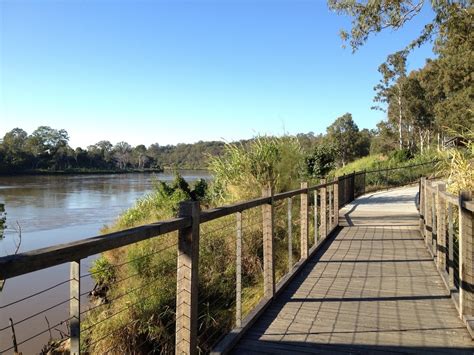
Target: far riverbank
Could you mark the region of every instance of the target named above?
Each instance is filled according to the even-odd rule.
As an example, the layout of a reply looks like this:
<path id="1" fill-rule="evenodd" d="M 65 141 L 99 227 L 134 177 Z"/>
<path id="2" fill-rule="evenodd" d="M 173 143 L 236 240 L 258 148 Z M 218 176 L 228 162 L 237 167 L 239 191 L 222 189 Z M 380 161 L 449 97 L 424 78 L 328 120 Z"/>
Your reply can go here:
<path id="1" fill-rule="evenodd" d="M 111 170 L 107 169 L 74 169 L 58 170 L 36 169 L 18 171 L 14 171 L 0 172 L 0 176 L 6 177 L 9 176 L 18 176 L 25 175 L 29 176 L 42 175 L 88 175 L 111 174 L 118 174 L 141 173 L 162 173 L 166 170 L 162 168 L 151 168 L 147 169 L 115 169 Z"/>

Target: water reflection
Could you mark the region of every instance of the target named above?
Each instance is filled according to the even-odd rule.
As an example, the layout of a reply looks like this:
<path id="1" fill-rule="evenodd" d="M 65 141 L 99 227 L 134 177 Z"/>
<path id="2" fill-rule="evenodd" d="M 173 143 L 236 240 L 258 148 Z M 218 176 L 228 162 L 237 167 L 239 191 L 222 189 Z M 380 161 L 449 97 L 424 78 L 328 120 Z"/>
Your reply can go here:
<path id="1" fill-rule="evenodd" d="M 57 229 L 63 227 L 95 225 L 97 233 L 103 225 L 111 223 L 119 214 L 132 205 L 135 200 L 151 190 L 155 179 L 169 181 L 173 179 L 173 172 L 156 174 L 81 175 L 77 176 L 34 176 L 0 177 L 0 203 L 4 204 L 8 211 L 8 218 L 10 222 L 19 221 L 24 235 L 24 243 L 22 247 L 22 251 L 30 250 L 30 243 L 34 243 L 30 234 L 40 231 Z M 181 171 L 183 177 L 189 181 L 194 181 L 200 178 L 210 178 L 208 173 L 200 171 Z M 55 233 L 43 246 L 66 241 L 67 236 Z M 83 235 L 83 237 L 94 235 Z"/>

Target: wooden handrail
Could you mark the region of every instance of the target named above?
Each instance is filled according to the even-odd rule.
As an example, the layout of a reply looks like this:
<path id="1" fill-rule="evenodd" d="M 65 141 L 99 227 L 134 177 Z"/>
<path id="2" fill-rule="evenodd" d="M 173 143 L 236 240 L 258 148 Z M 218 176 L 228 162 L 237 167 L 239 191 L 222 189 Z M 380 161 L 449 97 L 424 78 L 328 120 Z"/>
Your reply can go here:
<path id="1" fill-rule="evenodd" d="M 0 257 L 0 280 L 4 280 L 61 264 L 78 260 L 110 250 L 121 247 L 189 227 L 192 223 L 189 218 L 180 217 L 132 228 L 117 232 L 102 235 L 34 250 L 9 256 Z M 217 208 L 202 211 L 200 219 L 201 224 L 239 212 L 267 204 L 273 201 L 281 200 L 337 183 L 332 181 L 307 188 L 298 189 L 276 194 L 272 197 L 263 197 Z"/>
<path id="2" fill-rule="evenodd" d="M 424 237 L 426 245 L 434 260 L 440 274 L 443 278 L 457 308 L 461 319 L 465 321 L 466 325 L 474 339 L 474 261 L 472 257 L 472 251 L 474 247 L 474 203 L 471 192 L 463 191 L 457 196 L 445 191 L 445 183 L 441 181 L 434 181 L 422 177 L 419 188 L 420 214 L 420 233 Z M 453 206 L 457 207 L 458 234 L 454 233 L 455 220 Z"/>
<path id="3" fill-rule="evenodd" d="M 4 280 L 10 278 L 69 262 L 76 261 L 103 252 L 131 244 L 191 226 L 191 218 L 175 218 L 169 220 L 150 224 L 121 231 L 89 238 L 72 242 L 34 250 L 9 256 L 0 257 L 0 279 Z"/>

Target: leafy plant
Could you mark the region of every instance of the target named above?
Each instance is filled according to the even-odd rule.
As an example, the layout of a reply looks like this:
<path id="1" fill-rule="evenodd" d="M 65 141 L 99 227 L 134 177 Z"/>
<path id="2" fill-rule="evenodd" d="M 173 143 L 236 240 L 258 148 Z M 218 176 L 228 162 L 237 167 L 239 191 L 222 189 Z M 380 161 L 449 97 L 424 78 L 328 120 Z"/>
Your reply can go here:
<path id="1" fill-rule="evenodd" d="M 102 256 L 96 260 L 92 265 L 90 271 L 93 276 L 95 280 L 98 284 L 108 284 L 112 282 L 115 278 L 115 270 L 113 266 L 110 262 L 105 256 Z"/>
<path id="2" fill-rule="evenodd" d="M 233 201 L 253 198 L 261 194 L 261 189 L 266 186 L 272 187 L 276 192 L 293 186 L 299 179 L 301 171 L 303 153 L 297 138 L 286 136 L 279 138 L 275 137 L 259 136 L 247 144 L 227 144 L 224 149 L 224 154 L 219 157 L 211 157 L 209 168 L 214 177 L 212 196 L 215 202 Z"/>

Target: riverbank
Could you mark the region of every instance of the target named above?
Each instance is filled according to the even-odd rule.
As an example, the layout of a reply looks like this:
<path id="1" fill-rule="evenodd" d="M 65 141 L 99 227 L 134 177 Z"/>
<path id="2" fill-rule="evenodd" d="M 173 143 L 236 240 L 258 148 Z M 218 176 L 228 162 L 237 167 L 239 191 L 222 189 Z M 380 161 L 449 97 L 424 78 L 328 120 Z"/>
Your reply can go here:
<path id="1" fill-rule="evenodd" d="M 0 172 L 0 176 L 6 176 L 35 175 L 87 175 L 110 174 L 119 174 L 142 173 L 162 173 L 166 170 L 162 168 L 148 168 L 146 169 L 85 169 L 73 169 L 57 170 L 37 169 L 18 171 Z"/>

